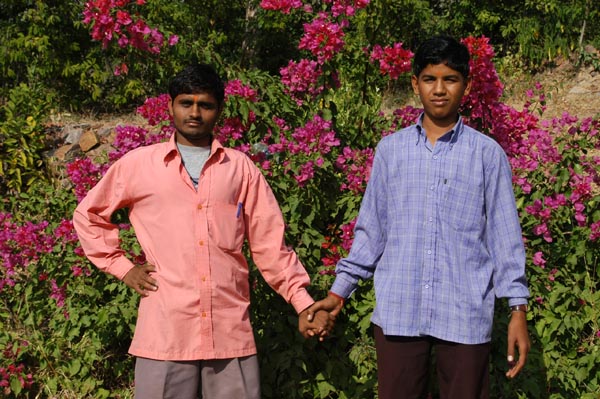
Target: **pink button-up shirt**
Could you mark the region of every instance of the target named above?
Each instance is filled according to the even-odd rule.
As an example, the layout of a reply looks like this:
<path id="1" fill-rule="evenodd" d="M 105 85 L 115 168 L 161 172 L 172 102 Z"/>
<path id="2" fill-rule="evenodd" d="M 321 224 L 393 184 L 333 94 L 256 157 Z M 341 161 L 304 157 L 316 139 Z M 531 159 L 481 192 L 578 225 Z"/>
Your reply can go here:
<path id="1" fill-rule="evenodd" d="M 314 302 L 305 288 L 310 279 L 295 253 L 284 244 L 284 222 L 277 201 L 260 171 L 247 156 L 236 150 L 225 148 L 213 139 L 211 154 L 204 167 L 196 191 L 182 164 L 173 136 L 170 141 L 133 150 L 115 163 L 75 209 L 74 224 L 85 253 L 98 268 L 120 279 L 134 266 L 120 247 L 117 227 L 109 221 L 115 210 L 126 206 L 138 240 L 148 260 L 157 270 L 152 276 L 158 281 L 158 290 L 141 299 L 135 333 L 129 351 L 132 355 L 161 360 L 189 360 L 241 357 L 257 353 L 249 317 L 249 268 L 242 251 L 243 242 L 247 238 L 253 259 L 267 282 L 300 313 Z"/>

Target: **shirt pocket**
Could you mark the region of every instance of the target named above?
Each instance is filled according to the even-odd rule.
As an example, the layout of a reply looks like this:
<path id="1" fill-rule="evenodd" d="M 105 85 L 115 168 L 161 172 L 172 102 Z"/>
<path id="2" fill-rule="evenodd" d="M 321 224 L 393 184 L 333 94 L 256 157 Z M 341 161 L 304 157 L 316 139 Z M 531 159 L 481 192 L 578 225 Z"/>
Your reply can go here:
<path id="1" fill-rule="evenodd" d="M 447 222 L 450 227 L 457 231 L 463 232 L 470 231 L 480 231 L 483 219 L 484 211 L 483 188 L 478 184 L 464 181 L 447 179 L 442 185 L 441 212 L 441 219 Z"/>
<path id="2" fill-rule="evenodd" d="M 244 240 L 244 221 L 243 204 L 216 203 L 213 206 L 212 218 L 209 224 L 209 233 L 213 243 L 223 250 L 233 252 L 237 252 L 241 251 Z"/>

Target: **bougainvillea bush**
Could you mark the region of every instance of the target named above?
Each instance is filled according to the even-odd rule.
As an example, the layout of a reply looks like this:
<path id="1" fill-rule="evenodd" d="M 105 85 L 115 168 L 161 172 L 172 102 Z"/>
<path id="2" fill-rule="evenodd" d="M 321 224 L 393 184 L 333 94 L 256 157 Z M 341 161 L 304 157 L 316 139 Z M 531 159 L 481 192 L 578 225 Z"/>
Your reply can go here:
<path id="1" fill-rule="evenodd" d="M 276 77 L 260 70 L 233 68 L 221 64 L 217 55 L 209 60 L 227 77 L 225 110 L 216 134 L 221 141 L 248 154 L 263 171 L 278 198 L 288 226 L 287 241 L 297 252 L 314 280 L 310 289 L 316 299 L 325 296 L 333 278 L 336 261 L 347 253 L 352 243 L 354 224 L 370 172 L 376 143 L 384 136 L 415 122 L 421 110 L 407 106 L 385 113 L 380 112 L 383 88 L 409 74 L 412 52 L 401 43 L 369 43 L 361 27 L 370 12 L 368 0 L 327 0 L 315 8 L 300 1 L 262 0 L 260 12 L 263 19 L 296 15 L 307 22 L 297 42 L 300 58 L 289 61 Z M 582 119 L 567 114 L 551 119 L 544 118 L 544 87 L 532 87 L 521 110 L 502 103 L 503 86 L 493 65 L 494 49 L 485 37 L 465 37 L 472 57 L 473 91 L 464 101 L 461 112 L 470 125 L 495 138 L 507 152 L 514 172 L 514 185 L 527 253 L 527 273 L 532 294 L 529 317 L 533 346 L 525 372 L 513 382 L 504 379 L 508 310 L 504 303 L 498 302 L 491 363 L 493 398 L 596 398 L 600 393 L 600 321 L 599 266 L 600 213 L 598 206 L 600 118 Z M 133 148 L 165 140 L 173 131 L 167 112 L 168 94 L 159 94 L 139 106 L 138 111 L 148 122 L 143 126 L 117 126 L 112 150 L 97 159 L 83 157 L 64 165 L 68 184 L 60 186 L 39 182 L 25 193 L 1 200 L 0 283 L 2 302 L 0 325 L 0 387 L 5 397 L 131 398 L 133 363 L 126 353 L 136 316 L 137 296 L 123 284 L 95 270 L 82 254 L 70 219 L 75 206 L 114 161 Z M 252 315 L 261 363 L 264 398 L 376 398 L 376 362 L 369 318 L 375 302 L 371 283 L 365 281 L 345 306 L 330 339 L 305 341 L 296 330 L 297 316 L 253 269 Z M 176 35 L 167 40 L 157 29 L 147 27 L 140 13 L 132 17 L 123 11 L 134 2 L 97 0 L 86 3 L 85 22 L 100 46 L 129 46 L 155 53 L 165 46 L 177 46 Z M 135 264 L 146 260 L 136 241 L 125 212 L 116 213 L 113 220 L 122 227 L 122 242 Z M 125 60 L 114 73 L 125 73 L 127 66 Z M 135 5 L 141 9 L 146 3 L 138 0 Z"/>

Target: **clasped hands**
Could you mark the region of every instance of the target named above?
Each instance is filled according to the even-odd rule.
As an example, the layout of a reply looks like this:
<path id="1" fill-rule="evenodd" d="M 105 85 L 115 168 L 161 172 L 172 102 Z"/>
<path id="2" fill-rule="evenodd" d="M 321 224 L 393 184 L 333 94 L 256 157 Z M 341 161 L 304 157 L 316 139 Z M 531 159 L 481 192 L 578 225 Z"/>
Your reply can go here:
<path id="1" fill-rule="evenodd" d="M 343 306 L 343 300 L 336 296 L 330 294 L 325 298 L 316 302 L 299 314 L 299 330 L 304 338 L 317 337 L 322 342 L 328 334 L 329 335 L 334 326 L 336 318 Z"/>

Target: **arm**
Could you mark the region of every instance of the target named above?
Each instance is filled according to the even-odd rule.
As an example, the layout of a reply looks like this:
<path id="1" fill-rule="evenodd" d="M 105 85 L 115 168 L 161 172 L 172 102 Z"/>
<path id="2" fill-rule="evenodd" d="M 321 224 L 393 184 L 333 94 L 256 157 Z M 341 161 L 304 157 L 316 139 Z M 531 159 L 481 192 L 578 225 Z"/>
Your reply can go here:
<path id="1" fill-rule="evenodd" d="M 305 288 L 310 284 L 310 278 L 294 251 L 285 244 L 285 223 L 277 201 L 271 189 L 260 171 L 248 160 L 249 176 L 247 184 L 247 192 L 243 199 L 243 212 L 246 237 L 248 241 L 252 257 L 262 275 L 270 286 L 289 303 L 293 306 L 298 315 L 315 302 Z"/>
<path id="2" fill-rule="evenodd" d="M 512 379 L 518 375 L 525 365 L 530 347 L 531 346 L 527 328 L 526 311 L 520 310 L 513 310 L 511 313 L 511 319 L 508 328 L 508 337 L 507 360 L 509 365 L 509 369 L 506 373 L 507 377 Z M 518 360 L 516 361 L 516 349 L 518 349 Z"/>
<path id="3" fill-rule="evenodd" d="M 529 297 L 525 274 L 525 253 L 519 219 L 514 197 L 510 167 L 505 155 L 503 153 L 495 157 L 489 157 L 498 161 L 486 168 L 486 197 L 487 221 L 486 232 L 487 244 L 495 264 L 494 277 L 494 285 L 498 297 L 508 298 L 509 306 L 514 307 L 518 305 L 520 309 L 526 309 L 527 298 Z M 511 311 L 511 319 L 507 330 L 508 338 L 507 359 L 509 363 L 509 370 L 506 374 L 508 378 L 514 378 L 524 367 L 530 347 L 530 342 L 527 327 L 526 311 L 521 310 Z"/>
<path id="4" fill-rule="evenodd" d="M 120 248 L 119 229 L 115 224 L 111 223 L 111 216 L 118 209 L 126 206 L 127 202 L 123 180 L 120 172 L 119 161 L 109 169 L 105 175 L 87 195 L 76 208 L 73 217 L 73 223 L 82 247 L 89 260 L 102 271 L 110 274 L 122 280 L 125 276 L 134 266 L 124 255 L 124 251 Z"/>

